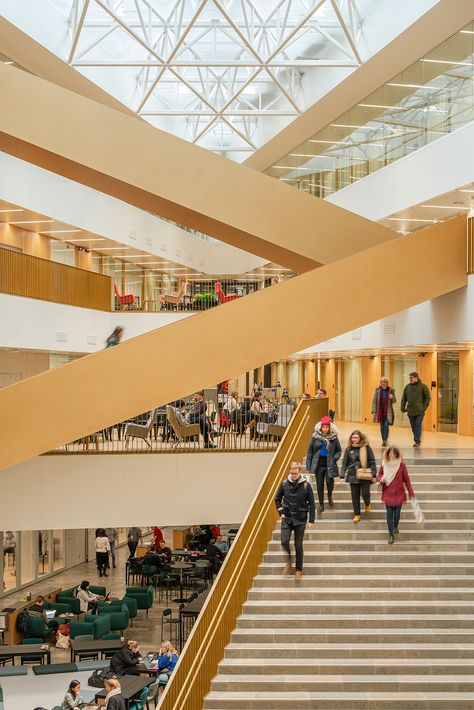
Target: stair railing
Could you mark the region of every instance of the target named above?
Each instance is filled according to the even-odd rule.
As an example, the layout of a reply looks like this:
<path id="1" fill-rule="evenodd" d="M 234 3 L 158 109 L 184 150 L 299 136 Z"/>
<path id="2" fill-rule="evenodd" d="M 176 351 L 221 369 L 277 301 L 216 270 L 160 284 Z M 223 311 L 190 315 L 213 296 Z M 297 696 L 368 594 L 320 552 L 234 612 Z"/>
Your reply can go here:
<path id="1" fill-rule="evenodd" d="M 198 618 L 193 628 L 160 702 L 160 710 L 202 710 L 205 697 L 210 690 L 212 680 L 224 655 L 224 650 L 229 641 L 262 559 L 276 524 L 277 514 L 274 499 L 279 483 L 287 476 L 290 463 L 295 460 L 300 462 L 306 454 L 315 423 L 328 412 L 328 399 L 312 399 L 301 401 L 287 429 L 257 492 Z"/>

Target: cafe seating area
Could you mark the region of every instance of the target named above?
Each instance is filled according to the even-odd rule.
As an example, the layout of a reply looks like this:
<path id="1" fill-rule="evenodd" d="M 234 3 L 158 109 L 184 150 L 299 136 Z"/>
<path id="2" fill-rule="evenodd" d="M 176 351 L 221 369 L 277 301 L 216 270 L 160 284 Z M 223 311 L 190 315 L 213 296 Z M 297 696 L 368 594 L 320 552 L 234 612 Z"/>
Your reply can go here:
<path id="1" fill-rule="evenodd" d="M 170 640 L 180 654 L 208 595 L 215 575 L 202 547 L 203 530 L 198 527 L 163 531 L 172 546 L 171 560 L 161 572 L 143 564 L 142 559 L 151 546 L 151 538 L 146 538 L 136 551 L 137 557 L 128 562 L 128 549 L 125 544 L 117 549 L 117 568 L 109 570 L 106 586 L 94 584 L 97 574 L 94 559 L 53 578 L 58 581 L 54 589 L 38 588 L 35 593 L 45 596 L 44 609 L 54 613 L 59 623 L 68 623 L 70 644 L 67 649 L 57 648 L 52 640 L 37 637 L 23 638 L 16 628 L 14 634 L 4 631 L 5 644 L 0 644 L 0 697 L 0 710 L 31 710 L 38 706 L 51 710 L 59 709 L 66 690 L 72 679 L 80 680 L 82 697 L 86 703 L 101 703 L 100 689 L 87 685 L 92 672 L 108 667 L 112 656 L 122 647 L 123 638 L 137 640 L 144 660 L 138 676 L 123 676 L 122 689 L 128 710 L 142 710 L 142 706 L 154 710 L 159 690 L 156 671 L 146 666 L 147 656 L 156 654 L 162 641 Z M 97 614 L 81 614 L 74 592 L 83 577 L 91 580 L 90 591 L 108 598 L 97 602 Z M 224 539 L 232 541 L 235 529 L 224 532 Z M 32 600 L 17 608 L 26 609 L 36 600 L 33 592 Z"/>

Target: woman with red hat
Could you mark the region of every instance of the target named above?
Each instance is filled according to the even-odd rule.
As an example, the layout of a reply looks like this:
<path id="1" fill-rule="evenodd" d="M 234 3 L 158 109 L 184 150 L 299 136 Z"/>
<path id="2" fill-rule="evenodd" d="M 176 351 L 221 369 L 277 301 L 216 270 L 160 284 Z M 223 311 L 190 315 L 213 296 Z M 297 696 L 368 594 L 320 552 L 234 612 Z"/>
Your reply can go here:
<path id="1" fill-rule="evenodd" d="M 338 431 L 335 425 L 331 421 L 329 416 L 325 416 L 316 425 L 308 450 L 306 461 L 306 468 L 315 474 L 319 505 L 317 512 L 320 513 L 324 512 L 324 486 L 325 480 L 328 496 L 329 506 L 333 506 L 333 497 L 334 481 L 339 475 L 337 462 L 341 455 L 342 450 L 338 437 Z"/>

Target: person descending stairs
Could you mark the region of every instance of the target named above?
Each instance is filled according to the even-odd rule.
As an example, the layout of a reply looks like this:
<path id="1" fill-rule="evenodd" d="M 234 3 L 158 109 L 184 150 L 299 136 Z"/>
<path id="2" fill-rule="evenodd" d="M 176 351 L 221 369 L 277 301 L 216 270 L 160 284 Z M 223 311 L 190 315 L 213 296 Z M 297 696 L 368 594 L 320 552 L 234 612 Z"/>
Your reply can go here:
<path id="1" fill-rule="evenodd" d="M 406 463 L 426 521 L 418 526 L 408 505 L 403 509 L 395 544 L 388 546 L 385 508 L 378 492 L 372 489 L 371 516 L 364 516 L 358 525 L 353 525 L 351 498 L 346 485 L 336 484 L 333 507 L 316 520 L 314 529 L 306 529 L 304 544 L 304 577 L 299 581 L 281 574 L 288 557 L 280 545 L 280 522 L 275 530 L 223 658 L 204 703 L 205 710 L 362 709 L 378 710 L 427 709 L 460 710 L 474 707 L 474 466 L 470 460 L 414 459 L 411 451 Z"/>

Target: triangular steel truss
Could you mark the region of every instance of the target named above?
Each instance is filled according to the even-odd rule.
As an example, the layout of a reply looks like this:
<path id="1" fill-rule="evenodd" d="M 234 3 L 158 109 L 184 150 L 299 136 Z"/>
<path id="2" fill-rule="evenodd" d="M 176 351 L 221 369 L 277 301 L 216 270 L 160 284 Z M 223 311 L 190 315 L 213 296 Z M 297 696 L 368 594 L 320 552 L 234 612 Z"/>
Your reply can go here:
<path id="1" fill-rule="evenodd" d="M 51 0 L 63 12 L 67 11 L 70 36 L 69 63 L 132 108 L 148 122 L 183 138 L 238 159 L 239 152 L 244 158 L 305 109 L 301 84 L 303 74 L 313 68 L 358 67 L 362 61 L 358 48 L 361 32 L 361 17 L 355 0 Z"/>

